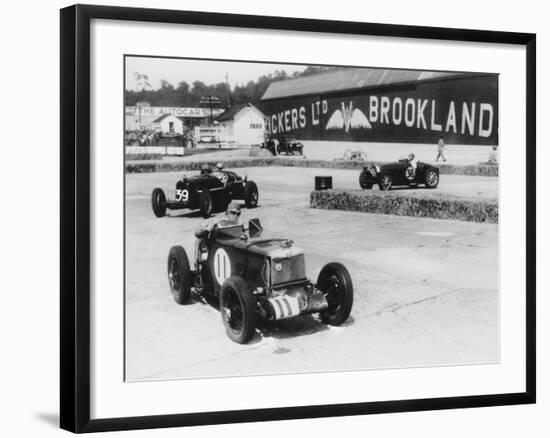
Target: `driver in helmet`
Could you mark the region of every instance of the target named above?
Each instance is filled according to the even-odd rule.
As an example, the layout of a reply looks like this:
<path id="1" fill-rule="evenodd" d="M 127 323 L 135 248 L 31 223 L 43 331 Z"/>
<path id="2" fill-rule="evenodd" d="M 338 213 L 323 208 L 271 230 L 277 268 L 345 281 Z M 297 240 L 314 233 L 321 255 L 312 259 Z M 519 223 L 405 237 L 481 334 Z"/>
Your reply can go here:
<path id="1" fill-rule="evenodd" d="M 223 164 L 224 163 L 218 162 L 216 165 L 216 170 L 218 171 L 222 171 L 224 167 Z"/>
<path id="2" fill-rule="evenodd" d="M 414 154 L 412 153 L 410 153 L 407 158 L 408 161 L 411 166 L 415 169 L 417 168 L 417 164 L 418 160 L 416 159 Z"/>
<path id="3" fill-rule="evenodd" d="M 195 230 L 195 236 L 199 239 L 205 238 L 215 227 L 219 228 L 230 227 L 236 225 L 240 225 L 241 223 L 240 217 L 241 211 L 240 203 L 236 201 L 231 201 L 228 206 L 224 217 L 218 220 L 212 220 L 201 224 L 199 228 Z"/>
<path id="4" fill-rule="evenodd" d="M 212 170 L 207 164 L 201 166 L 200 173 L 202 175 L 209 174 L 213 171 Z"/>

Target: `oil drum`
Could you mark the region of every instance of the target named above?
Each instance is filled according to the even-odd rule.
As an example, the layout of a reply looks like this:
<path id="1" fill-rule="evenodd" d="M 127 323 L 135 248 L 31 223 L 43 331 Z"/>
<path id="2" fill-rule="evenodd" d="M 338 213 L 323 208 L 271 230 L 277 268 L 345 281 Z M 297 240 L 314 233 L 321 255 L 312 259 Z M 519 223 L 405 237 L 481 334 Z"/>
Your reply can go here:
<path id="1" fill-rule="evenodd" d="M 323 190 L 332 189 L 332 176 L 315 176 L 315 190 Z"/>

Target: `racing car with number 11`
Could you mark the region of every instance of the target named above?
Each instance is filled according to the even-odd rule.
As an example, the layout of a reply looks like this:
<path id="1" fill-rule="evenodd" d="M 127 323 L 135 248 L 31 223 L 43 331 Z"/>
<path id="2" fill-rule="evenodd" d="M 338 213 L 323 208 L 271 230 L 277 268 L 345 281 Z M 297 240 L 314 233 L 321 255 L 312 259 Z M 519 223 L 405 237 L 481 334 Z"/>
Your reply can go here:
<path id="1" fill-rule="evenodd" d="M 195 261 L 192 268 L 183 246 L 174 246 L 169 250 L 167 266 L 169 286 L 175 302 L 179 304 L 191 303 L 193 291 L 208 302 L 218 302 L 222 318 L 228 338 L 243 345 L 252 339 L 259 320 L 273 321 L 295 317 L 318 312 L 321 322 L 335 326 L 341 325 L 349 318 L 353 302 L 353 286 L 351 277 L 345 266 L 336 262 L 326 264 L 319 274 L 315 285 L 306 276 L 304 251 L 291 240 L 283 238 L 264 238 L 260 236 L 263 229 L 258 219 L 251 219 L 247 230 L 240 224 L 214 228 L 209 235 L 198 240 L 195 249 Z"/>

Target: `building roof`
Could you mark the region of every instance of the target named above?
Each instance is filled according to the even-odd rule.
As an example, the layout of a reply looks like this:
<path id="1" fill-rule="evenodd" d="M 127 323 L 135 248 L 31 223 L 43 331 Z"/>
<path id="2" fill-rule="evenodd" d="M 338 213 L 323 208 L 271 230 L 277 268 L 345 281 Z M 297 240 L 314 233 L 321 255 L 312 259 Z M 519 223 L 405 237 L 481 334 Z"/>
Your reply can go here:
<path id="1" fill-rule="evenodd" d="M 332 71 L 274 82 L 270 84 L 261 100 L 312 94 L 334 92 L 402 83 L 423 81 L 456 76 L 464 76 L 464 73 L 409 70 L 383 69 L 374 68 L 348 68 Z"/>
<path id="2" fill-rule="evenodd" d="M 238 113 L 243 109 L 247 107 L 249 107 L 261 113 L 261 111 L 253 105 L 251 103 L 248 103 L 244 104 L 238 104 L 234 105 L 230 108 L 225 111 L 216 118 L 216 121 L 220 122 L 225 121 L 233 120 Z"/>

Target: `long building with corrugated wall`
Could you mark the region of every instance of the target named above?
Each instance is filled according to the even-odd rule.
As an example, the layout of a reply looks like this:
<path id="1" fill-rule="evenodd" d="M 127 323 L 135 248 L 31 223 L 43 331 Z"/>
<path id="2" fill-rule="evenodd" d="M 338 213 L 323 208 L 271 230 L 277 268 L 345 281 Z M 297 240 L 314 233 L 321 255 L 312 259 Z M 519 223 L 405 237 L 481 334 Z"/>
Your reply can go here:
<path id="1" fill-rule="evenodd" d="M 498 75 L 486 73 L 443 72 L 368 68 L 344 68 L 319 74 L 275 82 L 268 87 L 259 105 L 266 118 L 267 131 L 271 136 L 293 135 L 302 140 L 318 140 L 415 143 L 435 143 L 441 135 L 447 144 L 498 145 Z"/>

